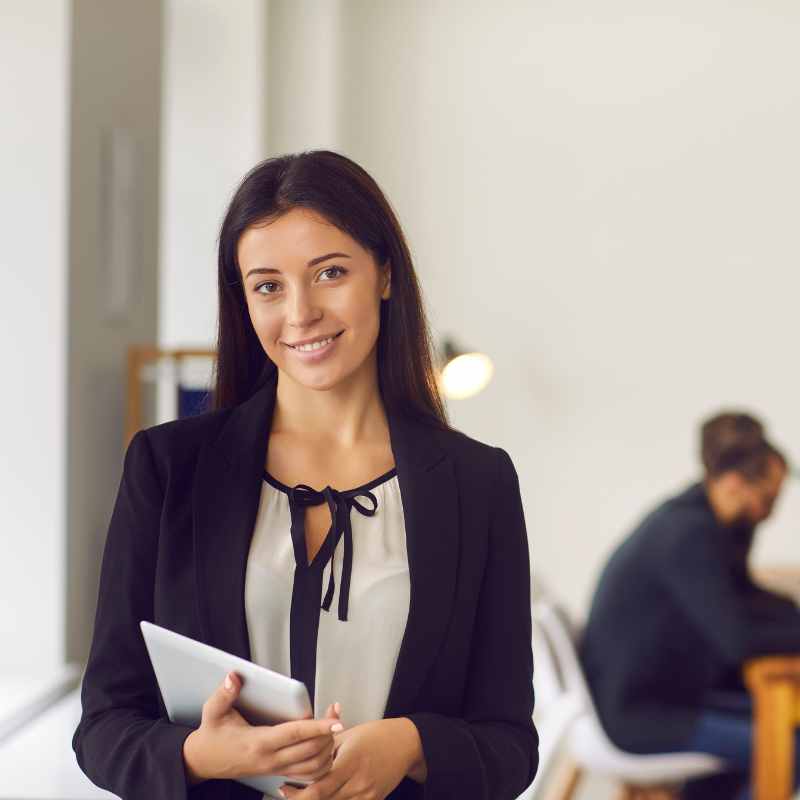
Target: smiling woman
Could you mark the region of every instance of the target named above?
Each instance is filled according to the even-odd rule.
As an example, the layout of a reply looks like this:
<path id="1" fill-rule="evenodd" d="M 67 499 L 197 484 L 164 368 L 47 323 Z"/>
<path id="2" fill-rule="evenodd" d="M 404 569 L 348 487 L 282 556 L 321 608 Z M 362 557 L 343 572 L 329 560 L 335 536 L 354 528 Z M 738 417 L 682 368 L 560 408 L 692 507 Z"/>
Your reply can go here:
<path id="1" fill-rule="evenodd" d="M 79 763 L 94 781 L 124 798 L 182 797 L 259 800 L 259 794 L 243 784 L 255 776 L 279 776 L 282 796 L 299 800 L 451 800 L 513 800 L 532 782 L 538 763 L 533 711 L 529 552 L 517 473 L 508 454 L 449 427 L 436 385 L 420 291 L 403 233 L 381 190 L 362 168 L 337 153 L 321 151 L 270 159 L 249 172 L 232 200 L 221 229 L 219 245 L 219 337 L 214 410 L 140 431 L 131 441 L 106 545 L 93 644 L 83 683 L 83 717 L 72 741 Z M 222 676 L 192 727 L 172 722 L 161 699 L 137 626 L 144 619 L 300 680 L 307 688 L 315 718 L 252 726 L 238 711 L 239 675 Z"/>
<path id="2" fill-rule="evenodd" d="M 376 343 L 379 338 L 379 308 L 382 300 L 389 300 L 391 271 L 388 263 L 377 265 L 374 256 L 356 241 L 313 211 L 294 207 L 274 221 L 252 225 L 240 237 L 237 253 L 250 319 L 265 354 L 277 368 L 300 383 L 321 390 L 330 389 L 346 378 L 353 380 L 358 370 L 376 372 Z M 256 266 L 271 261 L 279 263 L 283 268 Z M 308 255 L 322 252 L 309 260 Z"/>
<path id="3" fill-rule="evenodd" d="M 384 404 L 437 426 L 446 425 L 446 412 L 437 387 L 432 362 L 430 338 L 419 286 L 405 238 L 393 210 L 373 178 L 352 160 L 331 151 L 315 151 L 266 160 L 254 168 L 244 179 L 230 204 L 222 226 L 219 243 L 219 322 L 214 400 L 216 409 L 237 405 L 284 366 L 290 376 L 300 370 L 321 390 L 362 364 L 362 369 L 376 369 Z M 305 356 L 299 347 L 340 334 L 343 339 Z M 325 361 L 325 369 L 307 369 Z M 375 348 L 363 365 L 367 351 Z"/>

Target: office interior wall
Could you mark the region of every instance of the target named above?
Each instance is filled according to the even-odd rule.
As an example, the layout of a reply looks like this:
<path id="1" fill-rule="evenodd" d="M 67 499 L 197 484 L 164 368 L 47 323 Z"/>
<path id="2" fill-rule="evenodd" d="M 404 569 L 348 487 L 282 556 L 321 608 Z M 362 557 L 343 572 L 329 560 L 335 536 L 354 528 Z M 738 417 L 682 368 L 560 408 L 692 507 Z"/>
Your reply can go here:
<path id="1" fill-rule="evenodd" d="M 341 79 L 343 5 L 342 0 L 270 0 L 268 8 L 268 31 L 266 39 L 267 65 L 266 77 L 267 101 L 265 143 L 270 156 L 312 149 L 337 149 L 340 145 L 340 132 L 342 104 L 342 93 L 346 88 Z"/>
<path id="2" fill-rule="evenodd" d="M 66 654 L 69 661 L 86 661 L 96 606 L 101 556 L 120 479 L 123 459 L 126 392 L 126 359 L 128 346 L 156 341 L 158 318 L 159 137 L 160 133 L 162 0 L 141 0 L 134 5 L 123 0 L 73 0 L 72 11 L 70 126 L 69 244 L 68 460 Z"/>
<path id="3" fill-rule="evenodd" d="M 3 454 L 0 463 L 0 584 L 3 594 L 0 612 L 1 670 L 36 670 L 61 665 L 64 653 L 62 625 L 66 487 L 66 375 L 68 110 L 70 25 L 67 0 L 29 0 L 3 3 L 3 22 L 0 26 L 0 106 L 3 122 L 0 126 L 0 172 L 3 182 L 0 217 L 3 245 L 0 249 L 0 350 L 3 372 L 0 414 L 4 421 Z"/>
<path id="4" fill-rule="evenodd" d="M 159 343 L 165 347 L 214 345 L 216 334 L 216 242 L 225 207 L 242 175 L 265 155 L 264 135 L 266 86 L 265 47 L 268 4 L 260 0 L 238 0 L 234 7 L 224 0 L 165 0 L 161 198 L 161 245 L 159 279 Z M 162 397 L 162 408 L 170 403 Z"/>

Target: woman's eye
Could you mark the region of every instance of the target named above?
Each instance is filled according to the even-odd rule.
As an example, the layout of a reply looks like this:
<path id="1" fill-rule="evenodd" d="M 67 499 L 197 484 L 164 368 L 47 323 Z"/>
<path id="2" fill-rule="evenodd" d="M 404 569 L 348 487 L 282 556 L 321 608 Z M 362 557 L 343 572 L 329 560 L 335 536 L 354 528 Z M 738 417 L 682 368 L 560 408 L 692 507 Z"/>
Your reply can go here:
<path id="1" fill-rule="evenodd" d="M 323 281 L 335 280 L 348 272 L 345 268 L 338 266 L 331 266 L 318 273 Z M 275 294 L 279 291 L 280 286 L 277 282 L 266 281 L 254 287 L 254 291 L 262 296 Z M 329 277 L 321 277 L 326 275 Z"/>
<path id="2" fill-rule="evenodd" d="M 342 275 L 346 274 L 347 270 L 339 266 L 332 266 L 323 270 L 320 274 L 321 276 L 327 273 L 336 272 L 332 277 L 326 280 L 331 280 L 339 277 Z"/>

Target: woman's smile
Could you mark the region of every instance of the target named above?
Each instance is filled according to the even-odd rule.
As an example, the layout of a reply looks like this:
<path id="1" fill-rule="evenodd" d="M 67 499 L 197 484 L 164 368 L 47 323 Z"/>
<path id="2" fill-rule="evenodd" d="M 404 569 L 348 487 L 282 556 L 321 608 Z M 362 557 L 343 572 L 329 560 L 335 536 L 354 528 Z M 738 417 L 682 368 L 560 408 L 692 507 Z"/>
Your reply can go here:
<path id="1" fill-rule="evenodd" d="M 293 346 L 287 343 L 284 343 L 289 351 L 297 358 L 304 363 L 317 363 L 325 359 L 335 350 L 337 341 L 343 331 L 342 331 L 328 338 L 308 344 Z"/>

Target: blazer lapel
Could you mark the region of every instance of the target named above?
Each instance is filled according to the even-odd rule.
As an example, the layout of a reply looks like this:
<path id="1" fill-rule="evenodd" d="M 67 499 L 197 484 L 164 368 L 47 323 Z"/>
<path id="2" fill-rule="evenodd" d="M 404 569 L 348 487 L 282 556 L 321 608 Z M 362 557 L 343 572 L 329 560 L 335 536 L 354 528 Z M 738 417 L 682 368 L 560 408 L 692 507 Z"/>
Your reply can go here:
<path id="1" fill-rule="evenodd" d="M 247 659 L 251 659 L 244 598 L 245 571 L 260 498 L 275 396 L 276 379 L 272 378 L 248 400 L 234 408 L 217 438 L 208 444 L 199 455 L 193 491 L 193 520 L 197 595 L 202 629 L 205 642 Z"/>
<path id="2" fill-rule="evenodd" d="M 413 710 L 413 704 L 434 661 L 450 620 L 455 594 L 460 542 L 459 537 L 459 508 L 456 476 L 452 460 L 438 443 L 435 430 L 421 423 L 389 413 L 391 444 L 395 458 L 405 521 L 410 577 L 410 604 L 408 618 L 384 714 L 385 717 L 401 716 Z"/>
<path id="3" fill-rule="evenodd" d="M 275 400 L 276 378 L 272 378 L 247 401 L 234 408 L 216 439 L 207 444 L 199 454 L 193 492 L 193 518 L 197 597 L 204 641 L 246 659 L 251 659 L 244 598 L 246 565 L 261 494 L 262 479 Z M 409 712 L 436 656 L 452 612 L 459 556 L 459 506 L 454 465 L 431 427 L 387 410 L 392 450 L 395 459 L 405 521 L 410 579 L 410 604 L 408 618 L 387 702 L 385 716 L 398 716 Z"/>

